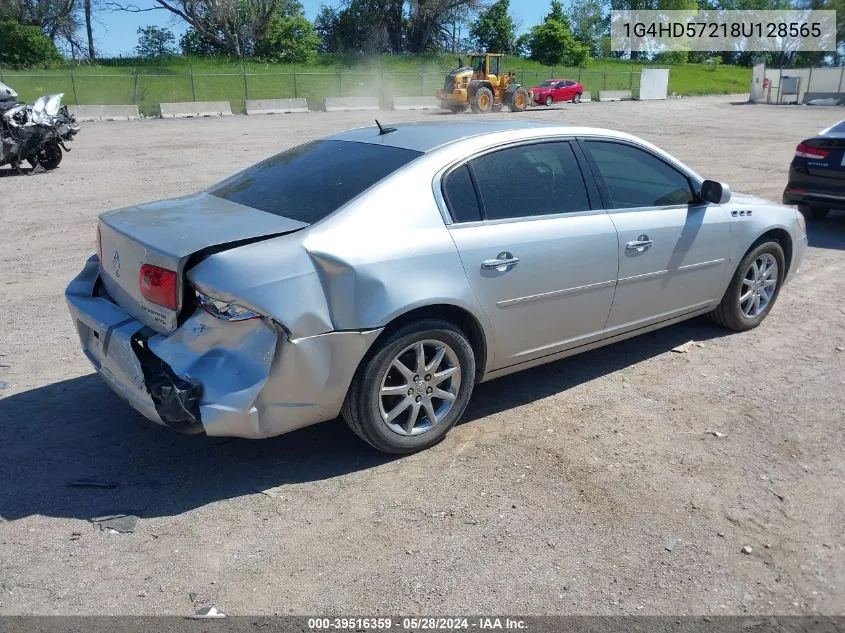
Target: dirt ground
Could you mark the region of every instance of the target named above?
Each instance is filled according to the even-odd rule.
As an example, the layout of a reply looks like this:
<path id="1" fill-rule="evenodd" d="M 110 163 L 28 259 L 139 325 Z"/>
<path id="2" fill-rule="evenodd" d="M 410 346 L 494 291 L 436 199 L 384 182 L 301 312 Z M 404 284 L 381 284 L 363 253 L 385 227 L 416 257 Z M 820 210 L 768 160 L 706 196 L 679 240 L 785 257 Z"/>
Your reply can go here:
<path id="1" fill-rule="evenodd" d="M 93 250 L 98 212 L 142 201 L 190 193 L 291 144 L 372 121 L 372 113 L 310 114 L 267 117 L 87 124 L 59 170 L 23 178 L 0 169 L 0 324 L 0 614 L 187 614 L 212 604 L 228 614 L 440 614 L 473 613 L 572 614 L 845 614 L 845 307 L 845 213 L 810 228 L 810 249 L 798 277 L 785 288 L 764 326 L 745 334 L 729 334 L 701 319 L 479 386 L 463 422 L 436 449 L 396 460 L 369 450 L 338 420 L 268 441 L 183 437 L 149 423 L 109 392 L 82 356 L 62 292 Z M 795 144 L 845 115 L 843 109 L 744 105 L 739 96 L 644 102 L 569 105 L 519 116 L 623 129 L 660 145 L 708 177 L 727 181 L 734 189 L 779 200 Z M 88 519 L 118 511 L 141 516 L 134 534 L 102 532 Z M 382 113 L 382 122 L 441 117 L 440 113 Z M 68 488 L 78 478 L 117 482 L 113 489 Z M 680 355 L 670 349 L 691 339 L 703 343 Z"/>

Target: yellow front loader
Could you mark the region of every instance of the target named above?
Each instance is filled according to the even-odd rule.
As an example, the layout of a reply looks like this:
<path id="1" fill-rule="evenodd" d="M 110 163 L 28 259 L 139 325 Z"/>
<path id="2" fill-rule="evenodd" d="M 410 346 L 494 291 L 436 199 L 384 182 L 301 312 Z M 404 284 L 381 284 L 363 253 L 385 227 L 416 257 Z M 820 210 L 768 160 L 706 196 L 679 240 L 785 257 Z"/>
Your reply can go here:
<path id="1" fill-rule="evenodd" d="M 459 66 L 447 76 L 443 89 L 439 90 L 436 95 L 444 109 L 448 109 L 456 113 L 463 112 L 469 107 L 475 113 L 486 113 L 508 107 L 511 112 L 523 112 L 532 100 L 529 91 L 515 81 L 515 72 L 511 71 L 506 74 L 500 73 L 502 55 L 495 53 L 484 53 L 470 55 L 470 66 L 464 66 L 459 62 Z"/>

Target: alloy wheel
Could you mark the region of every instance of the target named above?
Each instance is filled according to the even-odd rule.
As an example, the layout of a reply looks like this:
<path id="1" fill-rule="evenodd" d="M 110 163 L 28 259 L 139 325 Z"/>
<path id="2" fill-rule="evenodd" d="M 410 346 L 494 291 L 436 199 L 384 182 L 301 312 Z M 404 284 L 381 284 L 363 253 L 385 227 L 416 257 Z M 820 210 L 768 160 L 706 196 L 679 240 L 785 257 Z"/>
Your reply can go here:
<path id="1" fill-rule="evenodd" d="M 457 354 L 450 346 L 442 341 L 428 339 L 413 343 L 397 354 L 388 366 L 379 385 L 378 398 L 379 412 L 385 424 L 393 431 L 401 435 L 417 435 L 428 432 L 444 420 L 456 401 L 461 384 L 461 371 Z"/>
<path id="2" fill-rule="evenodd" d="M 739 304 L 743 316 L 749 319 L 754 319 L 764 312 L 772 301 L 778 282 L 778 265 L 774 256 L 769 253 L 763 253 L 754 260 L 744 275 L 740 289 Z"/>

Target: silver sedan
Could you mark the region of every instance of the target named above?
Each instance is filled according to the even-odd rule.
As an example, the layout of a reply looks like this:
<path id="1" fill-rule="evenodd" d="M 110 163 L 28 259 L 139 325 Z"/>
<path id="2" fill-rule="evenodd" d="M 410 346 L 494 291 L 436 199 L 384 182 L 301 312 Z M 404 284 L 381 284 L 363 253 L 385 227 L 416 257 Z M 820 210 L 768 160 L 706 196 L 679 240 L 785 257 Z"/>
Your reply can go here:
<path id="1" fill-rule="evenodd" d="M 605 345 L 705 313 L 727 328 L 744 331 L 758 326 L 772 309 L 783 284 L 796 273 L 808 244 L 803 218 L 795 209 L 730 191 L 728 185 L 706 179 L 653 145 L 621 132 L 508 120 L 403 124 L 350 130 L 282 152 L 198 194 L 102 213 L 98 225 L 98 251 L 66 289 L 67 301 L 85 353 L 106 383 L 133 407 L 153 421 L 187 432 L 256 438 L 274 436 L 342 415 L 353 430 L 371 445 L 390 454 L 417 451 L 437 443 L 460 418 L 477 383 Z"/>

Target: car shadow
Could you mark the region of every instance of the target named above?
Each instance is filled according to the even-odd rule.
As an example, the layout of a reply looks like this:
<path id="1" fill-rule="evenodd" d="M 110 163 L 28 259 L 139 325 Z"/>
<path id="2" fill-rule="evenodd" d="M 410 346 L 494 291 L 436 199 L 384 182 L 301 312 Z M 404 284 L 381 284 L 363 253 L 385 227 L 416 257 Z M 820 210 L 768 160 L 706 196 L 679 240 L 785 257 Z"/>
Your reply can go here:
<path id="1" fill-rule="evenodd" d="M 119 512 L 146 517 L 171 516 L 217 501 L 255 493 L 273 487 L 329 479 L 384 464 L 398 458 L 380 454 L 356 438 L 339 418 L 276 438 L 259 441 L 181 435 L 151 423 L 125 405 L 92 373 L 0 399 L 0 431 L 5 455 L 0 466 L 0 515 L 8 521 L 32 515 L 85 519 Z M 703 319 L 696 319 L 587 353 L 479 385 L 461 423 L 467 423 L 549 396 L 664 353 L 689 340 L 709 340 L 728 333 Z M 74 487 L 69 484 L 86 480 L 114 487 Z"/>
<path id="2" fill-rule="evenodd" d="M 811 247 L 827 249 L 845 250 L 845 211 L 832 210 L 824 220 L 818 221 L 808 221 L 807 226 L 808 242 Z"/>

